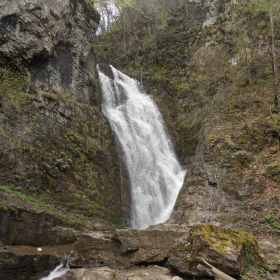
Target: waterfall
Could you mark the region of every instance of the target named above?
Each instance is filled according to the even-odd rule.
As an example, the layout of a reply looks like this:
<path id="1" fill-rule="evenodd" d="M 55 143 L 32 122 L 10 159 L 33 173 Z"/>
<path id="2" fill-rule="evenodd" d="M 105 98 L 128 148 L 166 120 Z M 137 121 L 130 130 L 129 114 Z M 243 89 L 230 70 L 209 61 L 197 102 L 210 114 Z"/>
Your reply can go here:
<path id="1" fill-rule="evenodd" d="M 130 78 L 113 67 L 101 64 L 103 65 L 98 65 L 98 69 L 102 92 L 102 110 L 108 119 L 121 147 L 122 154 L 128 171 L 130 183 L 132 207 L 131 212 L 131 227 L 138 229 L 144 229 L 151 225 L 164 222 L 170 217 L 178 194 L 184 180 L 185 172 L 180 165 L 175 155 L 171 141 L 167 133 L 163 119 L 156 105 L 152 100 L 142 89 L 140 84 L 135 80 Z"/>
<path id="2" fill-rule="evenodd" d="M 68 259 L 69 256 L 64 256 L 60 263 L 54 270 L 50 272 L 48 276 L 42 278 L 39 280 L 50 280 L 54 279 L 63 275 L 69 270 Z"/>

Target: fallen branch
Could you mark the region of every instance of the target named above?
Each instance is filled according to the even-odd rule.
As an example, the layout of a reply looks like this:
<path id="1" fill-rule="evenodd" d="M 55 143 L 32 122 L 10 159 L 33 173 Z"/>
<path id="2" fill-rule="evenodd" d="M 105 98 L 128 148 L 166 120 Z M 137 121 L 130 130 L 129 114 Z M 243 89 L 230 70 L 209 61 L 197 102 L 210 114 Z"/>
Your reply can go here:
<path id="1" fill-rule="evenodd" d="M 200 270 L 206 270 L 210 277 L 211 276 L 215 277 L 216 280 L 237 280 L 233 278 L 219 270 L 210 264 L 202 258 L 201 257 L 201 261 L 205 264 L 200 264 L 196 267 Z"/>

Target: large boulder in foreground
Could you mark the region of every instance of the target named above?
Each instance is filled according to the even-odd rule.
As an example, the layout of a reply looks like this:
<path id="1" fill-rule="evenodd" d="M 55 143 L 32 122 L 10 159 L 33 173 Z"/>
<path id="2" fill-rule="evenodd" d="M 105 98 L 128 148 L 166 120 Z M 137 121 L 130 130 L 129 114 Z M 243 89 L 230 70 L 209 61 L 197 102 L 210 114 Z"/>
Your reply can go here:
<path id="1" fill-rule="evenodd" d="M 206 224 L 199 224 L 192 227 L 190 233 L 182 237 L 170 251 L 168 258 L 168 263 L 170 268 L 181 274 L 188 275 L 207 276 L 207 272 L 199 270 L 197 267 L 201 262 L 202 258 L 206 260 L 212 265 L 227 274 L 233 276 L 241 276 L 249 266 L 267 269 L 267 265 L 261 253 L 260 248 L 253 235 L 242 230 L 223 228 L 217 226 Z"/>
<path id="2" fill-rule="evenodd" d="M 77 267 L 90 268 L 106 266 L 115 269 L 137 265 L 158 264 L 162 266 L 167 266 L 179 275 L 193 276 L 208 276 L 207 272 L 198 270 L 197 266 L 202 263 L 202 258 L 223 272 L 232 276 L 237 276 L 242 275 L 247 267 L 252 266 L 259 268 L 267 268 L 266 262 L 263 258 L 259 247 L 253 235 L 243 231 L 224 228 L 206 224 L 198 224 L 191 228 L 180 226 L 172 226 L 164 228 L 158 227 L 153 227 L 146 230 L 120 229 L 113 231 L 104 231 L 84 233 L 77 236 L 77 240 L 74 245 L 70 262 L 70 267 Z"/>
<path id="3" fill-rule="evenodd" d="M 182 236 L 186 235 L 189 230 L 187 228 L 183 229 L 178 226 L 164 230 L 160 229 L 137 230 L 131 229 L 117 229 L 114 231 L 99 231 L 79 234 L 75 243 L 70 260 L 70 266 L 75 267 L 80 267 L 89 268 L 105 266 L 112 268 L 116 268 L 120 266 L 124 266 L 137 264 L 164 263 L 168 255 L 169 251 Z"/>

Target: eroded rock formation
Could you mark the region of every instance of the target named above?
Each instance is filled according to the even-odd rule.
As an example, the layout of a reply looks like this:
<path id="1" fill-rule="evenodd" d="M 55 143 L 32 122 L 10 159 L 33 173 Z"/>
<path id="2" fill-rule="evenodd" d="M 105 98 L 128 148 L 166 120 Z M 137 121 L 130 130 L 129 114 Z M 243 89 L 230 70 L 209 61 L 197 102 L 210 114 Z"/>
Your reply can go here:
<path id="1" fill-rule="evenodd" d="M 202 258 L 225 273 L 234 276 L 238 277 L 243 274 L 248 267 L 253 264 L 260 268 L 267 268 L 267 265 L 263 257 L 258 244 L 252 235 L 244 231 L 227 229 L 207 224 L 200 224 L 193 226 L 190 230 L 189 226 L 168 225 L 156 227 L 152 227 L 143 231 L 127 229 L 121 229 L 109 232 L 89 232 L 78 235 L 71 254 L 70 261 L 70 266 L 75 267 L 91 268 L 105 266 L 115 269 L 137 265 L 159 264 L 168 268 L 179 275 L 192 276 L 207 276 L 207 272 L 199 270 L 197 267 L 201 262 Z"/>
<path id="2" fill-rule="evenodd" d="M 85 1 L 67 0 L 55 1 L 51 0 L 45 1 L 39 0 L 1 1 L 0 8 L 0 16 L 1 20 L 0 31 L 1 40 L 0 43 L 0 55 L 2 64 L 9 61 L 18 66 L 26 66 L 30 75 L 32 84 L 36 84 L 37 90 L 53 92 L 68 92 L 75 96 L 80 101 L 96 104 L 94 83 L 95 69 L 95 62 L 94 55 L 91 49 L 91 41 L 96 31 L 99 20 L 99 15 L 90 2 Z"/>

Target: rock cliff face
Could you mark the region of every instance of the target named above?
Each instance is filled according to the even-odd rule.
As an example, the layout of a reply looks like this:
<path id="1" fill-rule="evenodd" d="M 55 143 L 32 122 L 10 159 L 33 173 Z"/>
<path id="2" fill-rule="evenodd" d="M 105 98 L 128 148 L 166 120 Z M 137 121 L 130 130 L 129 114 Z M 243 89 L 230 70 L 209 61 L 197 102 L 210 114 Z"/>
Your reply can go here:
<path id="1" fill-rule="evenodd" d="M 38 90 L 60 93 L 63 92 L 68 92 L 72 94 L 80 101 L 96 104 L 96 96 L 94 96 L 94 87 L 95 65 L 94 55 L 91 49 L 91 41 L 97 28 L 99 16 L 90 2 L 69 0 L 55 1 L 50 0 L 46 1 L 34 0 L 31 1 L 22 0 L 18 1 L 2 1 L 0 5 L 1 10 L 0 15 L 1 20 L 0 31 L 1 40 L 0 44 L 1 62 L 10 61 L 18 66 L 26 66 L 29 72 L 31 80 L 31 85 L 36 83 Z"/>
<path id="2" fill-rule="evenodd" d="M 101 219 L 113 222 L 120 222 L 122 215 L 120 188 L 119 162 L 114 149 L 114 142 L 108 122 L 101 112 L 101 99 L 97 81 L 95 57 L 91 47 L 92 40 L 99 22 L 99 15 L 95 9 L 92 1 L 82 0 L 67 0 L 55 1 L 29 0 L 11 1 L 6 0 L 0 2 L 0 107 L 1 131 L 0 139 L 1 169 L 0 181 L 1 193 L 9 192 L 18 197 L 23 205 L 34 198 L 33 205 L 41 199 L 53 206 L 59 213 L 71 211 L 79 219 L 91 219 L 96 222 Z M 5 197 L 1 202 L 1 206 L 4 210 L 0 223 L 5 229 L 7 236 L 0 238 L 6 244 L 24 245 L 30 241 L 28 235 L 18 228 L 11 211 L 5 210 L 17 205 Z M 31 212 L 26 215 L 30 217 L 27 228 L 33 228 L 33 221 L 40 217 L 34 211 L 34 220 Z M 41 239 L 35 243 L 43 242 L 43 234 Z M 17 242 L 13 236 L 17 235 Z M 55 225 L 63 224 L 59 222 Z"/>
<path id="3" fill-rule="evenodd" d="M 218 165 L 213 161 L 209 155 L 209 148 L 205 139 L 202 139 L 197 148 L 186 176 L 184 183 L 177 199 L 177 201 L 173 211 L 172 216 L 168 222 L 173 223 L 187 223 L 191 226 L 199 222 L 202 223 L 210 223 L 221 226 L 227 227 L 231 227 L 235 224 L 238 211 L 238 202 L 223 190 L 221 186 L 223 182 L 231 176 L 226 163 L 223 165 Z"/>

